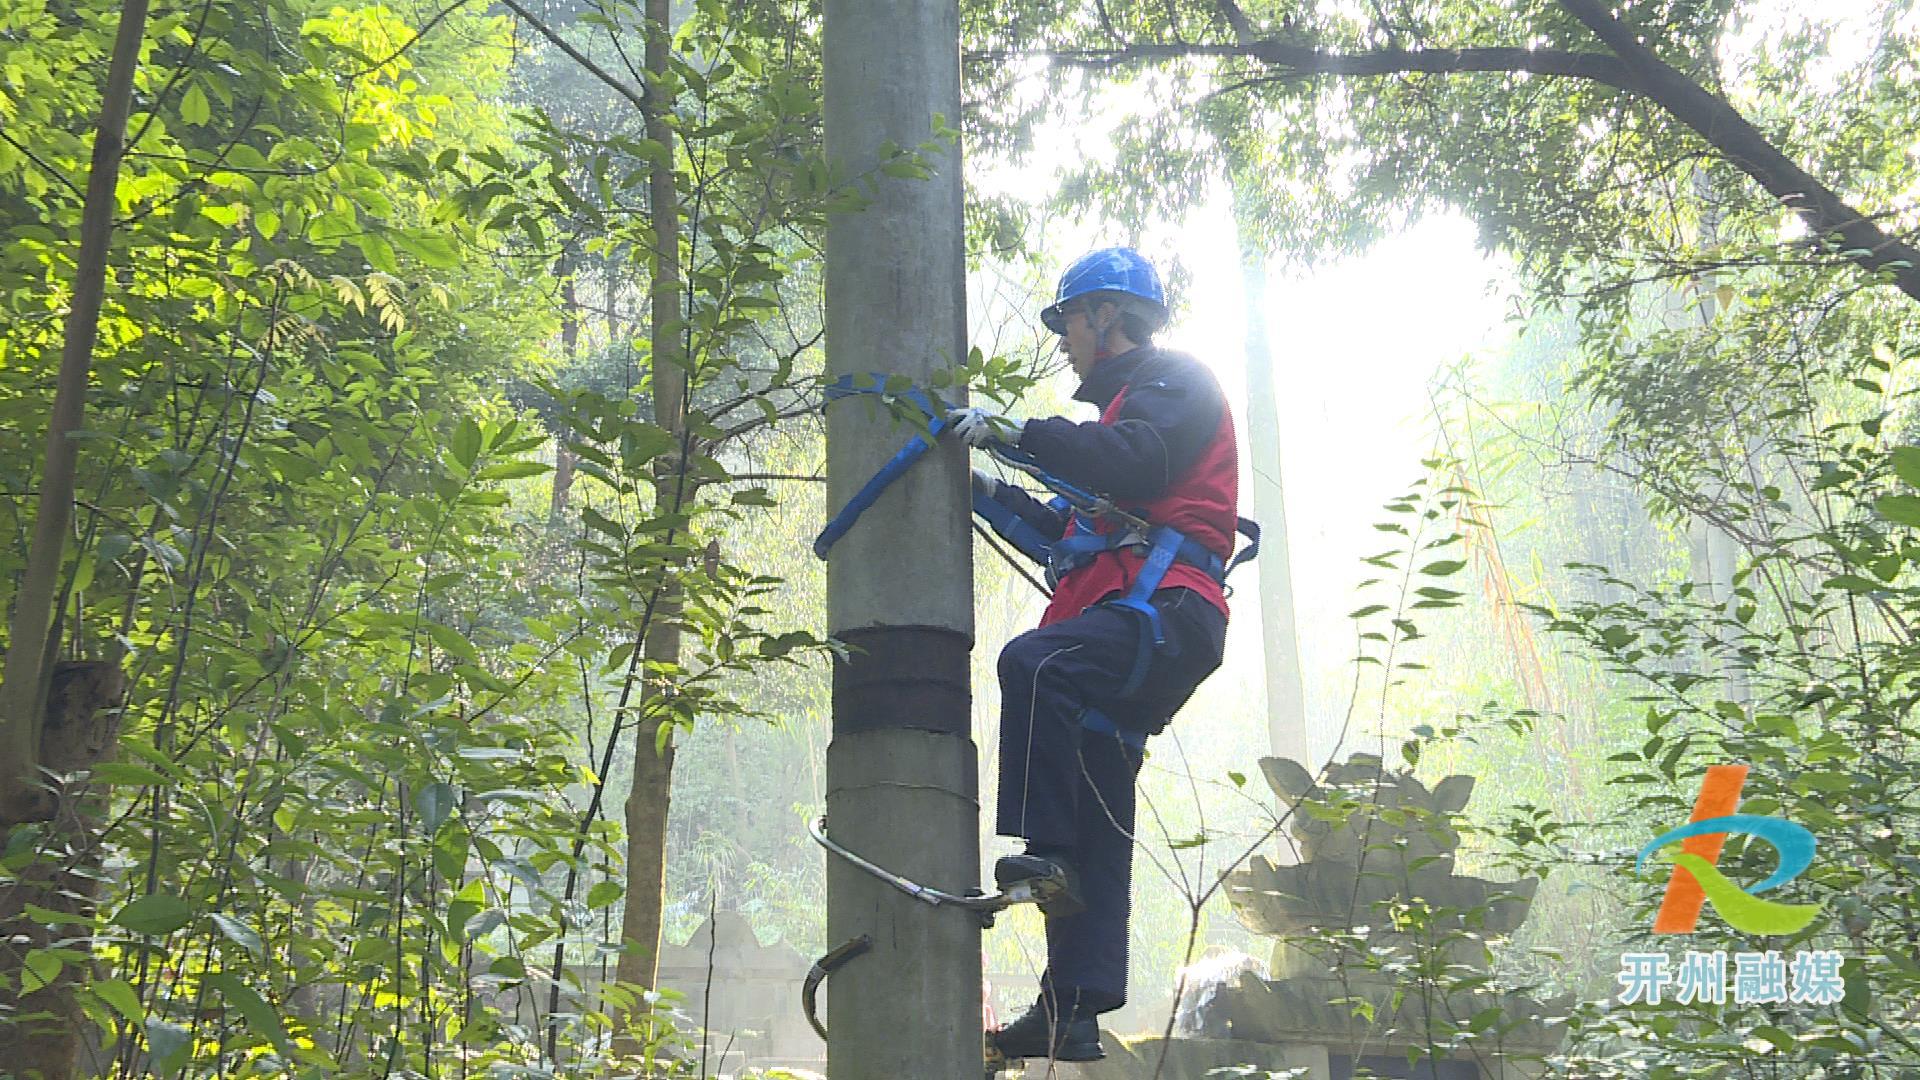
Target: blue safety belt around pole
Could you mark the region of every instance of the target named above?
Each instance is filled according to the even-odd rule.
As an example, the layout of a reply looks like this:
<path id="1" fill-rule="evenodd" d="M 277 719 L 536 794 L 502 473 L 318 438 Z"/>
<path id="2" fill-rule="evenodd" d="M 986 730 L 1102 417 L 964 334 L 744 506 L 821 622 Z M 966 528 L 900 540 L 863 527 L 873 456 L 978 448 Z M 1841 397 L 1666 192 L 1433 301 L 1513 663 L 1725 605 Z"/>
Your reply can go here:
<path id="1" fill-rule="evenodd" d="M 926 436 L 916 435 L 862 486 L 816 538 L 812 549 L 818 558 L 825 559 L 831 546 L 848 531 L 863 512 L 874 504 L 889 485 L 908 470 L 932 445 Z M 943 422 L 935 420 L 931 432 L 937 435 Z"/>
<path id="2" fill-rule="evenodd" d="M 932 441 L 946 426 L 945 405 L 924 391 L 914 388 L 899 395 L 913 402 L 929 420 L 929 429 L 926 435 L 916 434 L 879 469 L 848 501 L 817 536 L 812 548 L 817 558 L 825 559 L 830 548 L 851 529 L 860 516 L 878 500 L 887 487 L 904 474 L 932 447 Z M 859 394 L 885 394 L 883 379 L 870 388 L 856 387 L 853 376 L 844 376 L 826 389 L 828 402 Z"/>

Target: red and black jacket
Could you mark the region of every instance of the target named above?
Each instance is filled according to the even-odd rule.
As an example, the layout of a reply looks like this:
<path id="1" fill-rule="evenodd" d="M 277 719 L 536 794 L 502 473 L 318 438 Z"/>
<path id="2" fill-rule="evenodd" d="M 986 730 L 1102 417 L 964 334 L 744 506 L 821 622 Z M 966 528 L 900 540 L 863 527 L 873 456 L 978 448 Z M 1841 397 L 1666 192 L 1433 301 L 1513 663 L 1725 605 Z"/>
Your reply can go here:
<path id="1" fill-rule="evenodd" d="M 1051 474 L 1111 498 L 1115 504 L 1153 524 L 1171 526 L 1225 561 L 1231 556 L 1237 521 L 1237 451 L 1231 411 L 1212 373 L 1190 355 L 1146 346 L 1098 362 L 1073 396 L 1102 410 L 1098 421 L 1076 422 L 1057 417 L 1027 421 L 1018 445 Z M 1144 548 L 1107 550 L 1061 578 L 1040 624 L 1044 626 L 1079 614 L 1090 606 L 1130 588 L 1145 558 Z M 1076 523 L 1015 487 L 1002 485 L 996 498 L 1041 531 L 1052 542 Z M 1199 567 L 1176 560 L 1158 588 L 1188 588 L 1201 595 L 1225 614 L 1227 608 L 1220 583 Z"/>

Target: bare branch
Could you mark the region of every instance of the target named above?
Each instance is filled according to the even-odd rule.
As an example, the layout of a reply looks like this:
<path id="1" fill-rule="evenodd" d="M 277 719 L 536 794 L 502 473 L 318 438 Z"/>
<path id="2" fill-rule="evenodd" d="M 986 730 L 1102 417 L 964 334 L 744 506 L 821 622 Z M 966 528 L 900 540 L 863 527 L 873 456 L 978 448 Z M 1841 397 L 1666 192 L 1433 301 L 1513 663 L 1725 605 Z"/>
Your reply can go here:
<path id="1" fill-rule="evenodd" d="M 823 475 L 765 472 L 767 473 L 734 473 L 721 480 L 708 481 L 709 485 L 749 482 L 825 482 L 827 478 Z"/>
<path id="2" fill-rule="evenodd" d="M 516 0 L 501 0 L 503 5 L 531 26 L 552 44 L 589 73 L 622 96 L 637 108 L 646 110 L 644 91 L 637 91 L 618 80 L 573 46 Z"/>
<path id="3" fill-rule="evenodd" d="M 1237 41 L 1244 43 L 1253 41 L 1255 37 L 1251 22 L 1236 0 L 1217 0 L 1218 7 Z"/>
<path id="4" fill-rule="evenodd" d="M 1788 208 L 1799 215 L 1817 239 L 1838 248 L 1845 257 L 1868 271 L 1890 273 L 1896 286 L 1912 298 L 1920 299 L 1920 250 L 1881 229 L 1869 218 L 1795 163 L 1728 102 L 1653 54 L 1630 28 L 1618 21 L 1596 0 L 1559 0 L 1560 6 L 1584 24 L 1633 72 L 1641 94 L 1700 136 Z"/>
<path id="5" fill-rule="evenodd" d="M 806 403 L 796 408 L 776 412 L 770 415 L 758 416 L 725 429 L 710 442 L 714 445 L 720 445 L 758 429 L 774 425 L 781 421 L 812 414 L 818 412 L 818 406 L 811 403 Z"/>
<path id="6" fill-rule="evenodd" d="M 1264 40 L 1239 43 L 1204 43 L 1186 44 L 1142 43 L 1115 49 L 971 52 L 967 60 L 989 62 L 1038 57 L 1069 65 L 1089 67 L 1116 67 L 1151 61 L 1187 58 L 1239 58 L 1257 60 L 1276 70 L 1275 77 L 1349 76 L 1362 77 L 1417 73 L 1452 74 L 1483 72 L 1525 72 L 1544 76 L 1583 79 L 1634 92 L 1643 90 L 1636 75 L 1616 57 L 1605 53 L 1514 47 L 1489 47 L 1450 49 L 1392 49 L 1358 53 L 1335 52 L 1287 42 Z"/>
<path id="7" fill-rule="evenodd" d="M 1588 27 L 1611 52 L 1501 47 L 1446 49 L 1390 49 L 1347 54 L 1276 40 L 1250 40 L 1252 25 L 1234 0 L 1217 0 L 1238 41 L 1230 43 L 1146 43 L 1111 49 L 971 53 L 970 62 L 1039 56 L 1062 64 L 1100 68 L 1182 58 L 1248 59 L 1267 65 L 1271 73 L 1252 84 L 1318 76 L 1365 77 L 1422 73 L 1518 72 L 1595 82 L 1640 96 L 1689 128 L 1785 206 L 1799 215 L 1822 243 L 1869 272 L 1886 273 L 1906 295 L 1920 300 L 1920 248 L 1886 231 L 1793 161 L 1723 98 L 1659 58 L 1597 0 L 1559 0 L 1560 6 Z"/>

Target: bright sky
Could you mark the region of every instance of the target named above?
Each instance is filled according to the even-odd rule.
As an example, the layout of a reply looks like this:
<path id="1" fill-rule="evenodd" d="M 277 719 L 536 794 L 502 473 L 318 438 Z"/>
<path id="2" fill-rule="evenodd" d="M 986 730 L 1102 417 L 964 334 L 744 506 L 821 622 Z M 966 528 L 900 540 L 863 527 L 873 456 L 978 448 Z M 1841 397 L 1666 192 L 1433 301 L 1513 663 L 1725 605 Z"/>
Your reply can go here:
<path id="1" fill-rule="evenodd" d="M 1383 518 L 1382 503 L 1406 491 L 1435 445 L 1430 391 L 1437 374 L 1465 357 L 1495 347 L 1506 338 L 1501 266 L 1476 249 L 1472 226 L 1460 218 L 1431 219 L 1380 243 L 1364 255 L 1295 275 L 1269 274 L 1266 315 L 1278 402 L 1281 463 L 1299 637 L 1314 752 L 1326 754 L 1348 695 L 1354 632 L 1346 613 L 1361 605 L 1355 589 L 1373 571 L 1358 560 L 1388 547 L 1372 525 Z M 1244 357 L 1245 306 L 1235 289 L 1207 341 L 1196 340 L 1229 385 L 1242 377 L 1233 360 Z M 1258 621 L 1258 606 L 1242 603 L 1236 613 L 1245 628 Z M 1207 260 L 1211 274 L 1234 268 L 1231 262 Z M 1236 653 L 1250 644 L 1246 635 L 1234 644 Z"/>

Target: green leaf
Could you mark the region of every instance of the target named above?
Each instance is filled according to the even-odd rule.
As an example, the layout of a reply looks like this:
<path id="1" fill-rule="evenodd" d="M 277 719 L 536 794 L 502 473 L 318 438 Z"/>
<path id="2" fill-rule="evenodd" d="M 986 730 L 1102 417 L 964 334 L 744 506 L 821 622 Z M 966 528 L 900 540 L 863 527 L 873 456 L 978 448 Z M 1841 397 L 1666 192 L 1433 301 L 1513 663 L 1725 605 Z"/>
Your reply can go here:
<path id="1" fill-rule="evenodd" d="M 477 460 L 482 444 L 482 434 L 478 426 L 471 418 L 463 417 L 456 429 L 450 447 L 453 457 L 464 469 L 471 470 Z"/>
<path id="2" fill-rule="evenodd" d="M 211 988 L 217 990 L 228 1004 L 240 1012 L 254 1032 L 270 1040 L 278 1050 L 290 1057 L 295 1055 L 295 1050 L 276 1011 L 260 994 L 247 985 L 235 973 L 219 972 L 206 978 L 206 984 Z"/>
<path id="3" fill-rule="evenodd" d="M 1444 576 L 1453 574 L 1464 568 L 1466 564 L 1464 560 L 1441 560 L 1430 563 L 1421 569 L 1420 574 L 1434 576 Z"/>
<path id="4" fill-rule="evenodd" d="M 33 949 L 26 954 L 20 976 L 20 993 L 31 994 L 53 983 L 63 965 L 61 957 L 47 949 Z"/>
<path id="5" fill-rule="evenodd" d="M 1873 994 L 1864 959 L 1853 957 L 1843 961 L 1840 972 L 1845 987 L 1841 1004 L 1844 1011 L 1858 1017 L 1865 1017 L 1871 1014 L 1873 1003 Z"/>
<path id="6" fill-rule="evenodd" d="M 421 818 L 425 831 L 429 836 L 437 832 L 451 814 L 458 801 L 458 793 L 451 785 L 444 782 L 435 782 L 419 789 L 415 794 L 414 805 Z"/>
<path id="7" fill-rule="evenodd" d="M 389 274 L 398 275 L 399 271 L 398 261 L 392 246 L 378 233 L 369 231 L 361 235 L 356 242 L 369 266 L 378 271 Z"/>
<path id="8" fill-rule="evenodd" d="M 157 1073 L 164 1076 L 176 1071 L 183 1062 L 190 1045 L 190 1034 L 186 1028 L 150 1016 L 146 1021 L 145 1028 L 152 1068 Z"/>
<path id="9" fill-rule="evenodd" d="M 541 475 L 551 471 L 551 467 L 541 462 L 528 460 L 495 463 L 486 467 L 477 474 L 477 480 L 506 480 L 523 478 Z"/>
<path id="10" fill-rule="evenodd" d="M 597 909 L 613 902 L 623 896 L 624 888 L 620 883 L 612 880 L 605 880 L 596 884 L 589 890 L 586 900 L 586 906 L 590 909 Z"/>
<path id="11" fill-rule="evenodd" d="M 435 870 L 443 877 L 449 880 L 457 880 L 466 867 L 469 835 L 464 827 L 441 829 L 436 836 L 433 849 L 433 862 Z"/>
<path id="12" fill-rule="evenodd" d="M 184 901 L 170 894 L 155 893 L 134 900 L 122 908 L 114 917 L 113 922 L 139 934 L 157 936 L 168 934 L 188 924 L 194 916 L 191 907 Z"/>
<path id="13" fill-rule="evenodd" d="M 463 932 L 468 939 L 475 939 L 483 937 L 505 923 L 506 915 L 504 911 L 496 908 L 484 911 L 466 920 L 462 928 Z"/>
<path id="14" fill-rule="evenodd" d="M 92 766 L 91 775 L 94 780 L 117 786 L 155 786 L 164 784 L 166 780 L 158 771 L 148 767 L 126 762 L 102 762 Z"/>
<path id="15" fill-rule="evenodd" d="M 418 230 L 404 230 L 391 233 L 392 240 L 402 249 L 413 255 L 428 267 L 436 269 L 450 269 L 458 267 L 461 261 L 459 248 L 450 238 Z"/>
<path id="16" fill-rule="evenodd" d="M 145 1013 L 137 993 L 130 984 L 118 977 L 94 983 L 87 989 L 131 1023 L 140 1024 L 145 1020 Z"/>
<path id="17" fill-rule="evenodd" d="M 1876 499 L 1873 506 L 1885 519 L 1899 524 L 1911 526 L 1920 526 L 1920 496 L 1902 495 L 1892 495 Z"/>
<path id="18" fill-rule="evenodd" d="M 1892 449 L 1890 456 L 1891 467 L 1898 477 L 1910 485 L 1920 488 L 1920 446 L 1902 446 Z"/>
<path id="19" fill-rule="evenodd" d="M 467 637 L 451 627 L 438 623 L 426 623 L 425 629 L 436 645 L 453 657 L 475 663 L 479 662 L 479 654 Z"/>
<path id="20" fill-rule="evenodd" d="M 215 913 L 209 917 L 223 935 L 246 950 L 250 954 L 257 958 L 262 955 L 263 945 L 259 934 L 242 921 L 224 913 Z"/>
<path id="21" fill-rule="evenodd" d="M 180 108 L 181 119 L 187 124 L 193 126 L 204 126 L 211 118 L 211 107 L 206 95 L 198 83 L 193 83 L 187 90 L 181 99 Z"/>
<path id="22" fill-rule="evenodd" d="M 26 915 L 36 921 L 48 925 L 61 925 L 72 924 L 91 925 L 95 921 L 87 916 L 75 913 L 58 911 L 30 903 L 26 903 L 23 908 Z"/>

